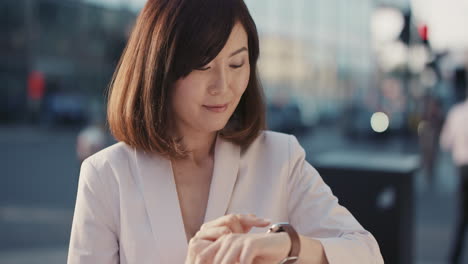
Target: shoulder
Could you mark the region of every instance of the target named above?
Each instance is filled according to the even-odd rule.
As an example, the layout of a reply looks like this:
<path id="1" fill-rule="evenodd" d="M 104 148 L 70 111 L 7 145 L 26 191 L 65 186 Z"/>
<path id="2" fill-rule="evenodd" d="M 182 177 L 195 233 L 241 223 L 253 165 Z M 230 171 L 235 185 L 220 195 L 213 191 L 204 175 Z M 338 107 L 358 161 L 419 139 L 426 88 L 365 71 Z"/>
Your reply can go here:
<path id="1" fill-rule="evenodd" d="M 277 149 L 284 149 L 288 147 L 289 141 L 291 136 L 287 134 L 272 131 L 268 131 L 267 130 L 260 132 L 260 133 L 254 141 L 244 150 L 247 152 L 254 150 L 259 150 L 272 149 L 270 150 Z"/>
<path id="2" fill-rule="evenodd" d="M 260 133 L 260 134 L 252 144 L 252 145 L 257 144 L 261 147 L 266 148 L 280 149 L 284 149 L 295 148 L 300 147 L 299 143 L 297 139 L 294 135 L 287 134 L 273 131 L 265 130 Z"/>
<path id="3" fill-rule="evenodd" d="M 251 145 L 243 151 L 243 156 L 251 157 L 260 155 L 264 157 L 272 158 L 285 159 L 289 160 L 298 154 L 303 155 L 303 150 L 295 136 L 287 134 L 271 131 L 266 130 L 261 132 Z"/>
<path id="4" fill-rule="evenodd" d="M 96 153 L 84 160 L 81 166 L 80 178 L 86 178 L 83 180 L 99 181 L 107 183 L 114 182 L 119 182 L 118 178 L 130 171 L 133 163 L 134 163 L 134 156 L 135 150 L 123 142 L 118 142 Z"/>
<path id="5" fill-rule="evenodd" d="M 122 142 L 118 142 L 94 154 L 85 160 L 85 162 L 89 163 L 98 170 L 102 169 L 103 167 L 111 165 L 120 164 L 123 162 L 128 163 L 128 161 L 131 157 L 135 150 L 126 144 Z"/>

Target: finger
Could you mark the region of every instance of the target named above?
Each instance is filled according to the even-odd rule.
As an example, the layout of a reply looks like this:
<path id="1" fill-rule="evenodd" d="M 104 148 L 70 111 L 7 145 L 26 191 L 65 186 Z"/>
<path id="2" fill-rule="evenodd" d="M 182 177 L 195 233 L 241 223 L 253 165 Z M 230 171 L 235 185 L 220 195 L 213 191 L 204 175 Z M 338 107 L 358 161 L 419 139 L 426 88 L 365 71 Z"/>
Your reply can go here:
<path id="1" fill-rule="evenodd" d="M 200 230 L 203 230 L 209 228 L 215 227 L 222 226 L 225 221 L 225 218 L 233 216 L 231 215 L 225 215 L 221 217 L 220 217 L 208 222 L 202 224 L 200 228 Z"/>
<path id="2" fill-rule="evenodd" d="M 196 255 L 198 255 L 200 252 L 213 243 L 213 242 L 206 240 L 196 240 L 196 241 L 191 247 L 191 251 Z"/>
<path id="3" fill-rule="evenodd" d="M 243 229 L 243 233 L 247 233 L 248 232 L 254 227 L 265 227 L 271 224 L 271 221 L 266 219 L 255 217 L 257 216 L 245 215 L 238 215 L 238 217 Z"/>
<path id="4" fill-rule="evenodd" d="M 221 245 L 214 258 L 214 259 L 213 263 L 218 264 L 220 264 L 223 258 L 228 251 L 230 247 L 231 247 L 234 240 L 234 235 L 230 234 L 232 235 L 227 235 L 223 237 L 219 240 L 217 242 L 219 241 Z"/>
<path id="5" fill-rule="evenodd" d="M 209 222 L 202 225 L 201 229 L 203 230 L 204 229 L 221 226 L 226 226 L 230 228 L 233 233 L 243 233 L 243 229 L 241 224 L 240 223 L 239 218 L 237 215 L 229 214 L 231 215 L 226 215 Z"/>
<path id="6" fill-rule="evenodd" d="M 230 227 L 234 234 L 235 233 L 244 233 L 244 229 L 239 217 L 239 215 L 230 215 L 230 216 L 226 218 L 224 223 Z"/>
<path id="7" fill-rule="evenodd" d="M 218 227 L 206 228 L 197 232 L 195 236 L 198 239 L 202 239 L 207 240 L 214 241 L 220 238 L 221 236 L 232 233 L 231 229 L 227 226 L 220 226 Z"/>
<path id="8" fill-rule="evenodd" d="M 228 249 L 222 256 L 221 264 L 228 264 L 237 263 L 239 259 L 240 254 L 243 247 L 243 242 L 242 240 L 238 238 L 230 245 Z"/>
<path id="9" fill-rule="evenodd" d="M 202 225 L 202 229 L 217 226 L 227 225 L 231 229 L 233 233 L 245 233 L 250 231 L 252 227 L 265 227 L 269 225 L 271 221 L 259 218 L 252 214 L 246 215 L 239 214 L 235 215 L 230 214 L 232 215 L 227 215 L 214 220 L 214 221 L 209 222 Z"/>
<path id="10" fill-rule="evenodd" d="M 258 217 L 254 214 L 238 214 L 236 216 L 243 225 L 257 226 L 262 227 L 271 223 L 271 220 L 263 218 Z"/>
<path id="11" fill-rule="evenodd" d="M 189 247 L 187 257 L 185 263 L 188 264 L 192 264 L 194 263 L 197 256 L 206 248 L 210 246 L 210 245 L 214 243 L 207 240 L 193 239 L 190 240 Z"/>
<path id="12" fill-rule="evenodd" d="M 201 251 L 196 258 L 194 263 L 199 264 L 214 263 L 213 260 L 220 247 L 222 244 L 220 240 L 217 241 L 211 244 Z"/>

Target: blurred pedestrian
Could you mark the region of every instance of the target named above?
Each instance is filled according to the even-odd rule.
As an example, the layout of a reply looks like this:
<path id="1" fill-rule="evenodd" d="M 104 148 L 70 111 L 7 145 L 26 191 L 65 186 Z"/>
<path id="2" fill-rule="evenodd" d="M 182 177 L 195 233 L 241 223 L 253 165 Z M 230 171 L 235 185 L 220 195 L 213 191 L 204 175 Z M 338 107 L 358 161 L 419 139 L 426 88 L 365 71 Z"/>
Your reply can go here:
<path id="1" fill-rule="evenodd" d="M 466 229 L 468 224 L 468 97 L 465 101 L 454 106 L 449 112 L 442 131 L 440 142 L 442 148 L 451 152 L 454 161 L 458 168 L 459 174 L 459 183 L 458 187 L 459 197 L 458 217 L 454 243 L 451 254 L 451 263 L 460 263 L 461 255 L 465 238 Z"/>
<path id="2" fill-rule="evenodd" d="M 103 149 L 106 147 L 106 128 L 105 124 L 101 123 L 94 123 L 87 126 L 79 132 L 77 139 L 77 148 L 76 146 L 77 157 L 80 163 L 81 164 L 85 159 Z"/>
<path id="3" fill-rule="evenodd" d="M 27 85 L 27 89 L 28 117 L 29 121 L 36 123 L 40 120 L 41 116 L 41 111 L 43 98 L 45 93 L 45 79 L 42 73 L 38 71 L 33 71 L 28 75 Z"/>
<path id="4" fill-rule="evenodd" d="M 87 158 L 108 146 L 109 144 L 107 129 L 105 122 L 104 111 L 97 100 L 94 100 L 91 102 L 89 116 L 90 123 L 80 131 L 77 137 L 76 153 L 80 164 Z"/>
<path id="5" fill-rule="evenodd" d="M 468 92 L 466 88 L 468 86 L 467 67 L 463 66 L 459 66 L 454 70 L 453 82 L 455 93 L 455 101 L 458 103 L 463 101 L 468 94 Z"/>
<path id="6" fill-rule="evenodd" d="M 419 141 L 420 141 L 422 168 L 425 175 L 426 175 L 427 181 L 430 187 L 434 187 L 435 173 L 435 167 L 437 163 L 439 148 L 439 140 L 444 118 L 442 104 L 439 98 L 431 94 L 427 94 L 424 98 L 424 105 L 421 124 L 419 128 Z"/>

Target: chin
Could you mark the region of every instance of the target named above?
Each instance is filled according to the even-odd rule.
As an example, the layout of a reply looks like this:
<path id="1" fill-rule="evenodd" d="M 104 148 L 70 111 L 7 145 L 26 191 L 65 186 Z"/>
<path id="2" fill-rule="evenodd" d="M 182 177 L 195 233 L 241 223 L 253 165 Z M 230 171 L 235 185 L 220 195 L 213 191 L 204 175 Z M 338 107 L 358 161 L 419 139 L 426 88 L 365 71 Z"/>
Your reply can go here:
<path id="1" fill-rule="evenodd" d="M 226 126 L 227 122 L 227 121 L 223 122 L 214 122 L 209 124 L 205 124 L 203 127 L 203 130 L 210 133 L 215 132 L 217 132 L 221 130 Z"/>

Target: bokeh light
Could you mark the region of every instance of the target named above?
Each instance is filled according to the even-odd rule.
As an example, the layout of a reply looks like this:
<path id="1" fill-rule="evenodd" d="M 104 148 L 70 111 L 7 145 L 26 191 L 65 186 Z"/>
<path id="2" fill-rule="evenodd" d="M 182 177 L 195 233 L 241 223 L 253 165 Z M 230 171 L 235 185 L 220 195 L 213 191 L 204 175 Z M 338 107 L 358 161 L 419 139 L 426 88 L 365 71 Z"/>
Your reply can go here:
<path id="1" fill-rule="evenodd" d="M 389 118 L 385 113 L 381 112 L 377 112 L 373 114 L 371 118 L 371 126 L 374 131 L 378 133 L 382 133 L 386 131 L 388 129 L 389 125 Z"/>

